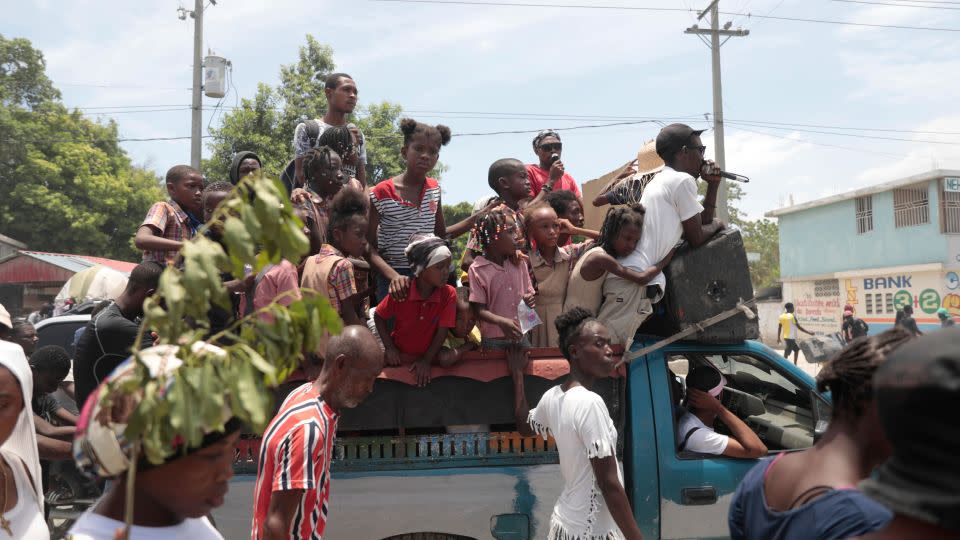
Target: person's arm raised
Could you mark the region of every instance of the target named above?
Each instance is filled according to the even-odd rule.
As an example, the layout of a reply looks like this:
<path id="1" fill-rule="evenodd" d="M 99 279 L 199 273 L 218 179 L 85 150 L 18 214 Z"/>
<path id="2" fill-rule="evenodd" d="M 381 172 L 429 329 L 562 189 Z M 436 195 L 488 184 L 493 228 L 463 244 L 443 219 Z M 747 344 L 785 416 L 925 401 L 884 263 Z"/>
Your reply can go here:
<path id="1" fill-rule="evenodd" d="M 595 240 L 599 239 L 599 231 L 576 227 L 567 219 L 560 218 L 559 221 L 561 234 L 568 234 L 572 236 L 583 236 Z"/>

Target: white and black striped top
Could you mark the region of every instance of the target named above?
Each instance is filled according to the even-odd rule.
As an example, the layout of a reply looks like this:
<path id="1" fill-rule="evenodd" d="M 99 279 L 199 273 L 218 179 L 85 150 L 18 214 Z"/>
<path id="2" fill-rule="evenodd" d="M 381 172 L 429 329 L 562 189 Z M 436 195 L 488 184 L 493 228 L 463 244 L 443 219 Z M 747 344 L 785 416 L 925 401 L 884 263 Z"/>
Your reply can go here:
<path id="1" fill-rule="evenodd" d="M 413 202 L 403 200 L 397 191 L 392 178 L 378 184 L 370 190 L 371 202 L 379 215 L 379 227 L 377 233 L 378 253 L 393 269 L 407 269 L 409 265 L 404 252 L 412 235 L 434 233 L 437 214 L 440 208 L 440 198 L 441 192 L 438 182 L 432 178 L 425 179 L 419 207 Z"/>

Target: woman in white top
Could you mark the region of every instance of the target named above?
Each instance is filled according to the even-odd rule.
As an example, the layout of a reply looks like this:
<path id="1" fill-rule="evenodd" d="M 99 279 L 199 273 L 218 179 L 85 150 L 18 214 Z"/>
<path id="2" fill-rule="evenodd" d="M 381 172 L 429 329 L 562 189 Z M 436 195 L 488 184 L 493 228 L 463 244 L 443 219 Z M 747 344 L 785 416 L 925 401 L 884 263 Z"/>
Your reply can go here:
<path id="1" fill-rule="evenodd" d="M 0 484 L 0 538 L 49 540 L 49 533 L 44 519 L 42 494 L 40 486 L 40 468 L 32 410 L 29 405 L 32 399 L 33 377 L 22 348 L 18 345 L 10 342 L 0 341 Z"/>
<path id="2" fill-rule="evenodd" d="M 524 392 L 523 373 L 527 360 L 525 353 L 516 349 L 509 352 L 509 360 L 515 388 L 515 413 L 519 432 L 527 437 L 538 433 L 545 438 L 553 435 L 559 452 L 564 488 L 553 510 L 548 540 L 643 539 L 632 512 L 623 485 L 622 472 L 616 456 L 617 431 L 602 398 L 589 389 L 597 379 L 611 376 L 615 363 L 611 349 L 609 332 L 588 310 L 576 307 L 560 315 L 555 321 L 561 352 L 570 364 L 570 374 L 565 382 L 548 390 L 534 409 L 530 411 Z"/>

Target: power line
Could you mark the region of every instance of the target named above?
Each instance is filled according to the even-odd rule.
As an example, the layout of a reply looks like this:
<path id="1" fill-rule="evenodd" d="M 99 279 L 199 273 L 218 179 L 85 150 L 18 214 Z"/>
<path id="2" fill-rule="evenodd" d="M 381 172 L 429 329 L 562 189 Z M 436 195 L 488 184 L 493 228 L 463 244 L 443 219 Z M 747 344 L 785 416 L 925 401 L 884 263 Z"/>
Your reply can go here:
<path id="1" fill-rule="evenodd" d="M 953 7 L 938 5 L 907 4 L 887 2 L 884 2 L 861 0 L 832 0 L 838 2 L 869 5 L 888 6 L 929 9 L 952 10 L 960 10 L 960 7 Z"/>
<path id="2" fill-rule="evenodd" d="M 960 141 L 952 142 L 921 139 L 913 139 L 862 134 L 858 133 L 842 133 L 825 131 L 794 127 L 781 127 L 743 122 L 733 121 L 726 119 L 726 123 L 737 125 L 745 125 L 755 127 L 759 127 L 784 131 L 797 131 L 827 135 L 865 139 L 887 140 L 892 141 L 949 145 L 960 146 Z"/>
<path id="3" fill-rule="evenodd" d="M 69 83 L 57 82 L 56 86 L 84 87 L 101 88 L 135 89 L 156 90 L 170 91 L 175 90 L 177 91 L 190 90 L 190 88 L 184 87 L 162 87 L 138 85 L 115 84 L 107 83 Z"/>
<path id="4" fill-rule="evenodd" d="M 735 130 L 744 131 L 794 142 L 800 142 L 813 145 L 859 152 L 897 158 L 900 159 L 907 156 L 886 152 L 870 150 L 859 148 L 818 142 L 798 137 L 792 137 L 744 127 L 734 124 L 731 128 Z"/>
<path id="5" fill-rule="evenodd" d="M 525 7 L 612 10 L 662 12 L 678 12 L 689 11 L 685 8 L 616 6 L 534 3 L 508 2 L 483 2 L 467 0 L 367 0 L 373 2 L 407 3 L 422 4 L 483 6 L 506 7 Z M 930 27 L 885 24 L 863 23 L 822 19 L 767 15 L 738 12 L 718 12 L 722 15 L 745 17 L 749 19 L 757 19 L 848 26 L 890 29 L 951 32 L 960 32 L 960 28 Z"/>

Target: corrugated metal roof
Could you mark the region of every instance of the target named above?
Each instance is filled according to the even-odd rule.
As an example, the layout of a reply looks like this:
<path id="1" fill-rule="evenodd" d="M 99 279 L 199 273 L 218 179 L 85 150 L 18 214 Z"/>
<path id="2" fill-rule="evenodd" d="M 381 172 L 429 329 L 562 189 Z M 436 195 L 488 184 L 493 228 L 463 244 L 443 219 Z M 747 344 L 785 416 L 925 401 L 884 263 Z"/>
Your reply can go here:
<path id="1" fill-rule="evenodd" d="M 69 271 L 75 273 L 95 265 L 96 263 L 87 260 L 81 256 L 62 254 L 28 251 L 21 250 L 19 253 L 59 267 Z"/>
<path id="2" fill-rule="evenodd" d="M 3 243 L 19 249 L 24 249 L 28 246 L 24 243 L 7 236 L 0 234 L 0 243 Z"/>
<path id="3" fill-rule="evenodd" d="M 128 275 L 136 265 L 135 263 L 82 255 L 63 254 L 21 250 L 15 255 L 0 261 L 0 283 L 48 283 L 57 282 L 62 283 L 69 279 L 73 274 L 96 265 L 102 265 L 118 271 Z"/>
<path id="4" fill-rule="evenodd" d="M 960 170 L 936 169 L 904 178 L 867 187 L 811 201 L 766 212 L 765 217 L 775 217 L 856 198 L 892 190 L 898 188 L 942 178 L 949 176 L 960 176 Z"/>

